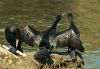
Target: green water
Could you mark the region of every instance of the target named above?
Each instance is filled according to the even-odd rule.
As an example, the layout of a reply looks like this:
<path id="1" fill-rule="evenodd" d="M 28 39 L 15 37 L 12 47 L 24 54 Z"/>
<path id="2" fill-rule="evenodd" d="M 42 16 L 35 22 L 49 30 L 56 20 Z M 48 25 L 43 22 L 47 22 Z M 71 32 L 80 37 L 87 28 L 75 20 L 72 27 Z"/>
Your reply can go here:
<path id="1" fill-rule="evenodd" d="M 22 28 L 25 27 L 26 24 L 30 24 L 35 28 L 38 30 L 44 30 L 51 26 L 53 21 L 54 21 L 55 16 L 58 14 L 65 12 L 67 8 L 65 7 L 68 6 L 70 5 L 65 3 L 69 3 L 74 1 L 63 1 L 57 0 L 59 1 L 49 0 L 51 1 L 44 0 L 40 1 L 42 0 L 28 0 L 30 1 L 24 0 L 9 0 L 11 1 L 4 0 L 0 0 L 0 27 L 1 31 L 7 26 L 10 25 L 15 25 Z M 0 39 L 4 39 L 4 33 L 1 32 L 0 34 L 0 36 L 1 34 Z M 65 28 L 66 26 L 67 28 L 67 23 L 63 22 L 66 20 L 62 20 L 61 27 L 62 25 L 61 29 L 63 27 L 62 24 L 66 24 Z M 4 45 L 5 44 L 5 40 L 0 40 L 0 43 L 1 41 Z"/>
<path id="2" fill-rule="evenodd" d="M 91 52 L 87 52 L 83 55 L 86 63 L 85 64 L 85 69 L 100 69 L 99 62 L 98 60 L 100 60 L 100 55 L 97 54 L 99 53 L 95 53 L 95 51 L 100 52 L 100 0 L 77 0 L 79 1 L 73 0 L 0 0 L 0 44 L 10 45 L 6 42 L 4 34 L 4 28 L 9 25 L 15 25 L 21 28 L 22 29 L 27 24 L 28 24 L 32 25 L 35 29 L 40 30 L 45 30 L 51 26 L 54 19 L 56 15 L 64 12 L 68 12 L 68 10 L 71 10 L 73 12 L 74 18 L 75 23 L 80 30 L 81 32 L 81 39 L 86 50 L 87 51 L 93 51 L 90 53 Z M 69 27 L 67 21 L 66 16 L 64 16 L 61 21 L 57 28 L 57 31 L 62 30 Z M 25 44 L 24 44 L 22 45 L 25 50 L 33 50 L 32 48 Z"/>

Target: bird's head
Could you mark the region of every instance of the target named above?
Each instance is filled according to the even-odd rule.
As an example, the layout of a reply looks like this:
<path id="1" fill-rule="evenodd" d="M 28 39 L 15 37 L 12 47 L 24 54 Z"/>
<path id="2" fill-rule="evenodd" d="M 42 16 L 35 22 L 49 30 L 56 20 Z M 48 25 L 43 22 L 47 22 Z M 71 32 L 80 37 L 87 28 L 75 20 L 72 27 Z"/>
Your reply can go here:
<path id="1" fill-rule="evenodd" d="M 71 17 L 72 19 L 73 16 L 71 11 L 68 11 L 67 16 L 67 17 Z"/>
<path id="2" fill-rule="evenodd" d="M 56 19 L 60 20 L 62 17 L 63 16 L 65 15 L 65 11 L 64 13 L 58 14 L 56 17 Z"/>

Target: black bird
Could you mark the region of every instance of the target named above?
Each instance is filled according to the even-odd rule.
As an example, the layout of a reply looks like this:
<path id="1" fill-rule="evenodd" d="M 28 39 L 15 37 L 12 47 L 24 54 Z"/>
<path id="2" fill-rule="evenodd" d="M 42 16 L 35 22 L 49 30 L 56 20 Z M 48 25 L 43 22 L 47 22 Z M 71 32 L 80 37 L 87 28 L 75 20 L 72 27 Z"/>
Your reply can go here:
<path id="1" fill-rule="evenodd" d="M 50 57 L 50 52 L 48 51 L 49 50 L 44 47 L 40 47 L 36 52 L 34 55 L 34 57 L 35 59 L 43 64 L 46 64 L 48 61 Z"/>
<path id="2" fill-rule="evenodd" d="M 85 50 L 79 37 L 80 37 L 80 32 L 76 26 L 75 25 L 73 19 L 72 13 L 70 11 L 67 15 L 68 20 L 69 20 L 71 32 L 70 36 L 68 40 L 68 46 L 71 51 L 71 55 L 74 60 L 76 58 L 76 54 L 75 50 L 79 50 L 80 52 L 84 52 L 84 50 Z"/>
<path id="3" fill-rule="evenodd" d="M 18 50 L 22 52 L 23 52 L 22 48 L 21 47 L 21 33 L 20 29 L 14 26 L 9 26 L 5 28 L 5 36 L 8 43 L 11 43 L 9 44 L 13 47 L 9 50 L 15 51 Z"/>

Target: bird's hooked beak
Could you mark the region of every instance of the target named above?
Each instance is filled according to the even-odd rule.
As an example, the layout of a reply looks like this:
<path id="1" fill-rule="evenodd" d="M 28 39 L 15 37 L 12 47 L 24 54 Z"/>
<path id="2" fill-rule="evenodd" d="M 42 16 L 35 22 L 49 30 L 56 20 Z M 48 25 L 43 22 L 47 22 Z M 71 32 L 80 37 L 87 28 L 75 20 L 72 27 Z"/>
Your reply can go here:
<path id="1" fill-rule="evenodd" d="M 68 12 L 68 13 L 72 13 L 70 9 Z"/>
<path id="2" fill-rule="evenodd" d="M 63 16 L 65 15 L 65 12 L 64 12 L 60 15 Z"/>
<path id="3" fill-rule="evenodd" d="M 67 14 L 67 18 L 69 16 L 71 16 L 72 19 L 72 15 L 73 16 L 71 11 L 69 10 Z"/>
<path id="4" fill-rule="evenodd" d="M 19 38 L 16 38 L 16 48 L 18 46 Z"/>

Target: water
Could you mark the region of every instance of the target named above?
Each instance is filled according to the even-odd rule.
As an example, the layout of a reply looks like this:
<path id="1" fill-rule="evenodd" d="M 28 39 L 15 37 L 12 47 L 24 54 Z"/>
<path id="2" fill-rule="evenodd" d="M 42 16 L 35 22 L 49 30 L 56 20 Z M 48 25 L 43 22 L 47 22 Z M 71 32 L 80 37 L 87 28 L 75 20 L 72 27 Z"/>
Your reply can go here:
<path id="1" fill-rule="evenodd" d="M 0 0 L 0 42 L 1 44 L 10 45 L 6 42 L 4 34 L 4 28 L 9 25 L 15 25 L 22 29 L 27 24 L 28 24 L 32 25 L 35 29 L 40 30 L 45 30 L 51 26 L 54 19 L 56 15 L 62 13 L 66 11 L 66 12 L 70 9 L 73 13 L 76 26 L 77 25 L 81 32 L 81 39 L 86 50 L 89 51 L 93 51 L 91 52 L 87 52 L 83 55 L 85 62 L 85 69 L 100 69 L 99 63 L 100 61 L 100 42 L 100 24 L 100 0 L 89 0 L 91 1 L 85 0 L 77 0 L 79 1 L 73 0 Z M 68 25 L 66 17 L 67 16 L 63 17 L 60 23 L 57 28 L 57 32 L 58 30 L 62 30 L 69 27 L 68 26 Z M 33 50 L 28 45 L 24 44 L 23 43 L 22 48 L 28 50 Z M 98 52 L 95 52 L 96 51 Z"/>
<path id="2" fill-rule="evenodd" d="M 66 3 L 71 1 L 59 1 L 61 0 L 56 1 L 52 0 L 48 1 L 44 0 L 40 1 L 42 0 L 29 0 L 31 1 L 23 0 L 9 0 L 11 1 L 4 0 L 0 0 L 0 39 L 2 39 L 4 40 L 0 40 L 0 42 L 4 44 L 6 43 L 4 39 L 4 32 L 3 34 L 2 31 L 3 31 L 2 28 L 3 30 L 6 26 L 11 25 L 15 25 L 22 28 L 25 27 L 26 24 L 30 24 L 36 28 L 38 30 L 42 30 L 40 29 L 44 30 L 51 26 L 52 22 L 53 22 L 56 15 L 64 12 L 66 9 L 65 7 L 69 5 L 69 4 L 67 5 Z M 53 6 L 54 5 L 56 6 Z"/>
<path id="3" fill-rule="evenodd" d="M 100 51 L 90 51 L 92 52 L 88 52 L 85 54 L 83 56 L 85 60 L 84 59 L 85 63 L 84 69 L 100 69 Z"/>

